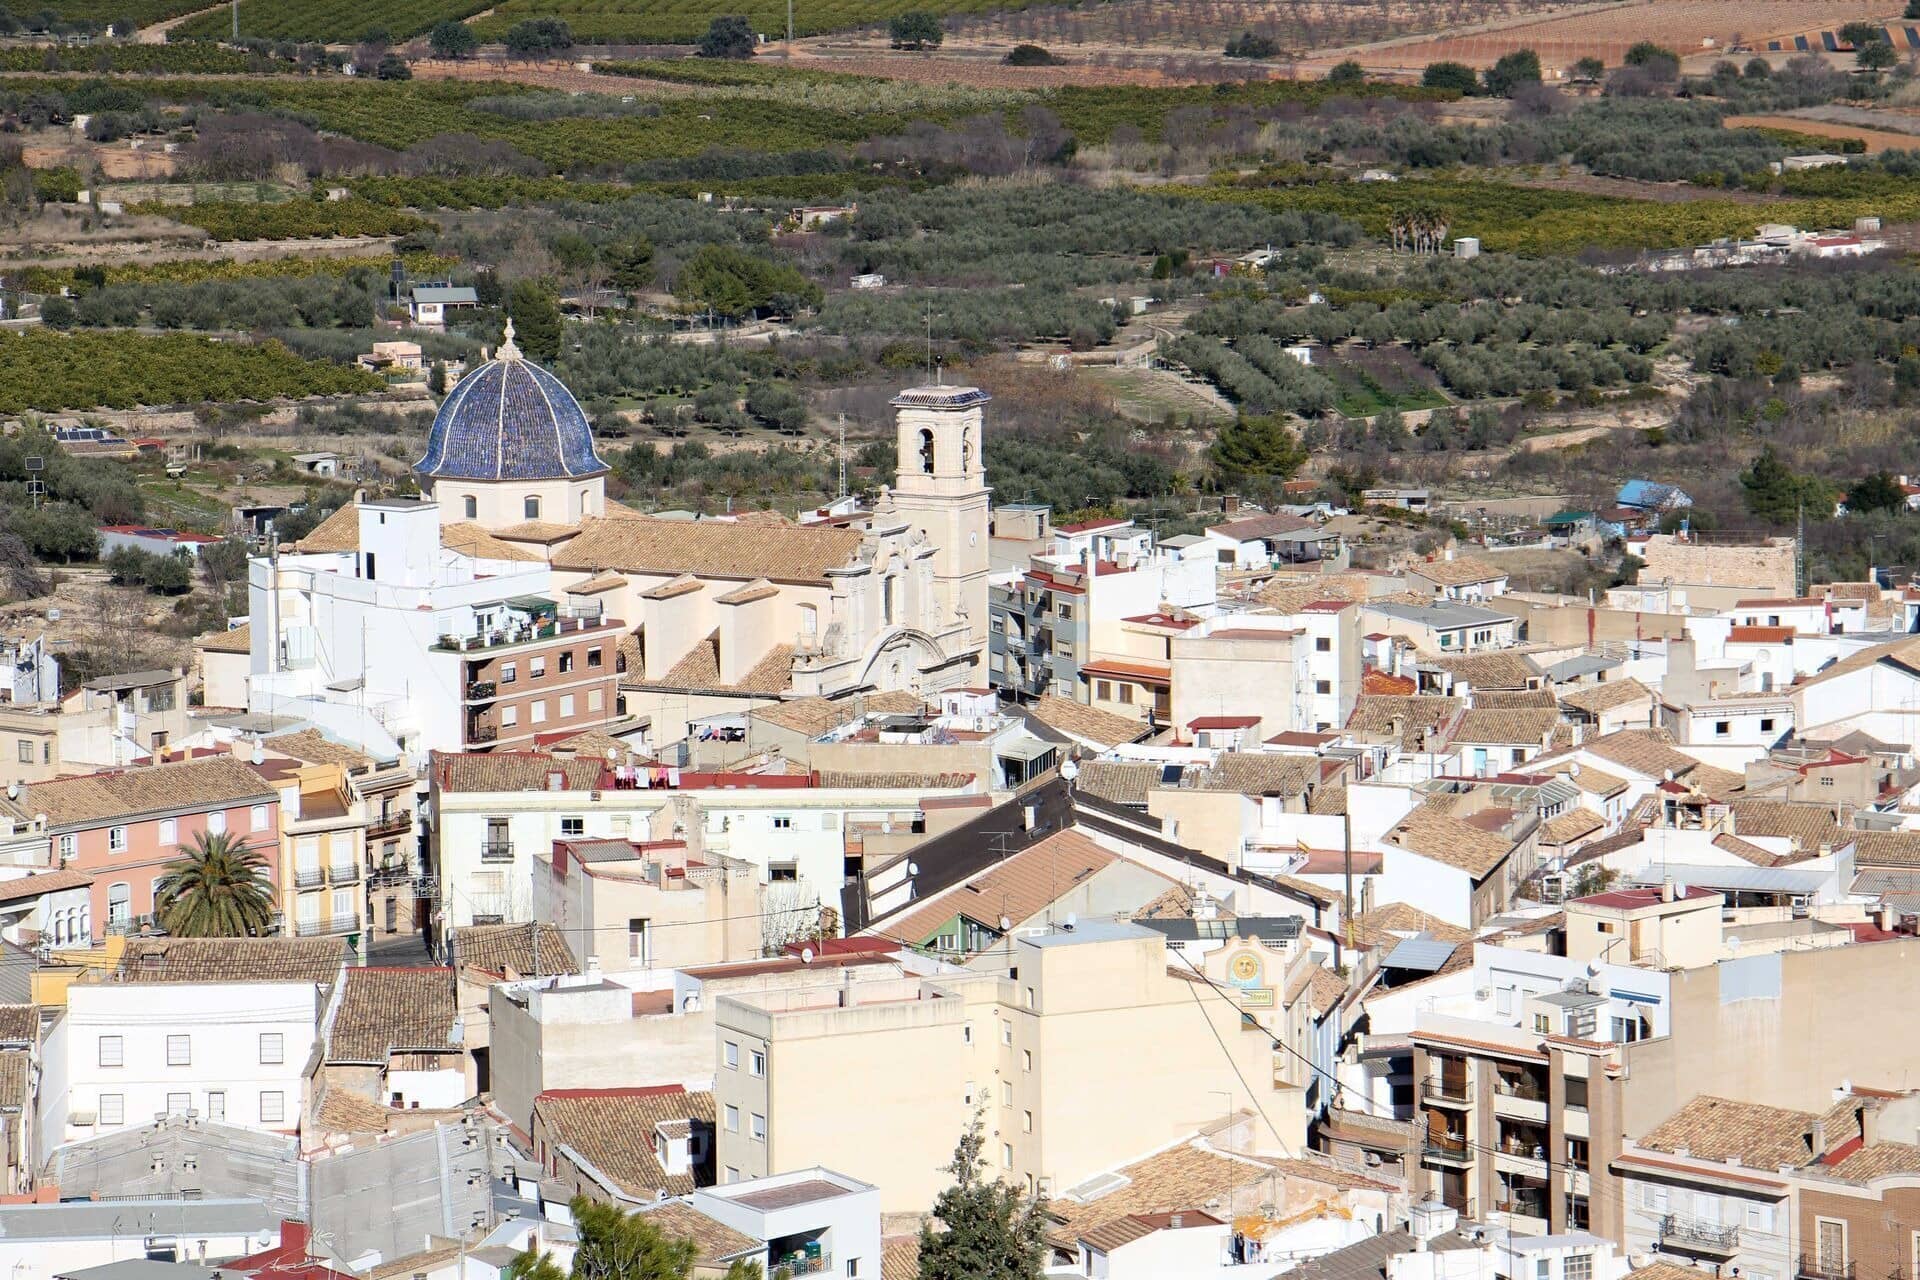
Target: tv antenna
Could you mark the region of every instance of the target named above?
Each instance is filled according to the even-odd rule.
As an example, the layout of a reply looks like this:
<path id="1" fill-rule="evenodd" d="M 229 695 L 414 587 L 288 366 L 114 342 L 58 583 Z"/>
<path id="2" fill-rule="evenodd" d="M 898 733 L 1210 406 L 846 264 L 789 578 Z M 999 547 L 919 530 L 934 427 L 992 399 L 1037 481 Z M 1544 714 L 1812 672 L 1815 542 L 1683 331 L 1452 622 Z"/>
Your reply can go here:
<path id="1" fill-rule="evenodd" d="M 845 421 L 845 416 L 843 411 L 838 416 L 838 497 L 844 499 L 848 492 Z"/>
<path id="2" fill-rule="evenodd" d="M 28 475 L 26 486 L 36 511 L 43 497 L 47 492 L 47 487 L 42 477 L 45 469 L 45 459 L 40 456 L 30 456 L 24 459 L 24 468 Z"/>

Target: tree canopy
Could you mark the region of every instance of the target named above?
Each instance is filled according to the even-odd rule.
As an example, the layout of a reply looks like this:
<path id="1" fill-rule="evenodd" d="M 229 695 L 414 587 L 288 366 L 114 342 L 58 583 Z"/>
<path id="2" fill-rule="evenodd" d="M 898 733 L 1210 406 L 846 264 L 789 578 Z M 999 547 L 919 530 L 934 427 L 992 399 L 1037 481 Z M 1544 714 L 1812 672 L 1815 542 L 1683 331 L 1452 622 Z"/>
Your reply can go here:
<path id="1" fill-rule="evenodd" d="M 1485 87 L 1490 96 L 1511 97 L 1524 85 L 1541 82 L 1541 65 L 1537 53 L 1531 49 L 1519 49 L 1502 56 L 1485 72 Z"/>
<path id="2" fill-rule="evenodd" d="M 944 39 L 944 28 L 938 16 L 925 10 L 913 10 L 894 16 L 889 22 L 890 40 L 895 47 L 914 50 L 938 47 Z"/>
<path id="3" fill-rule="evenodd" d="M 757 42 L 756 34 L 747 18 L 739 15 L 721 15 L 713 18 L 697 46 L 698 57 L 714 59 L 748 59 L 753 57 Z"/>
<path id="4" fill-rule="evenodd" d="M 1454 61 L 1443 61 L 1430 64 L 1424 70 L 1421 81 L 1422 86 L 1428 88 L 1456 90 L 1464 96 L 1475 94 L 1480 88 L 1478 73 L 1469 65 Z"/>
<path id="5" fill-rule="evenodd" d="M 1848 489 L 1845 500 L 1849 511 L 1859 513 L 1879 510 L 1894 511 L 1904 510 L 1907 504 L 1905 491 L 1890 471 L 1882 469 L 1868 474 Z"/>
<path id="6" fill-rule="evenodd" d="M 1827 488 L 1821 480 L 1792 471 L 1769 443 L 1739 477 L 1749 511 L 1771 524 L 1783 525 L 1794 521 L 1803 509 L 1810 515 L 1831 515 L 1830 510 L 1823 509 L 1828 501 Z"/>
<path id="7" fill-rule="evenodd" d="M 450 19 L 436 23 L 429 35 L 429 46 L 436 57 L 455 59 L 463 58 L 476 50 L 480 42 L 466 22 Z"/>
<path id="8" fill-rule="evenodd" d="M 819 303 L 822 291 L 797 269 L 730 245 L 711 243 L 702 246 L 680 269 L 674 288 L 677 297 L 690 306 L 735 319 L 764 313 L 791 314 L 800 307 Z"/>
<path id="9" fill-rule="evenodd" d="M 517 23 L 506 33 L 505 44 L 509 52 L 520 54 L 539 54 L 563 51 L 572 47 L 574 40 L 570 27 L 564 20 L 553 17 L 539 17 Z"/>
<path id="10" fill-rule="evenodd" d="M 185 856 L 167 865 L 155 888 L 155 909 L 162 928 L 175 937 L 262 937 L 270 931 L 275 904 L 264 855 L 229 832 L 212 833 L 199 833 Z"/>
<path id="11" fill-rule="evenodd" d="M 507 297 L 506 310 L 514 323 L 516 344 L 529 358 L 544 364 L 551 364 L 559 357 L 561 345 L 561 319 L 557 305 L 551 293 L 535 281 L 523 280 L 513 286 Z"/>
<path id="12" fill-rule="evenodd" d="M 1209 459 L 1224 484 L 1240 484 L 1257 479 L 1286 480 L 1305 462 L 1306 451 L 1291 429 L 1277 416 L 1242 417 L 1221 428 L 1208 453 Z"/>
<path id="13" fill-rule="evenodd" d="M 1013 1185 L 988 1176 L 982 1156 L 985 1142 L 981 1120 L 977 1115 L 957 1146 L 947 1169 L 955 1183 L 940 1193 L 932 1209 L 942 1228 L 937 1233 L 929 1222 L 922 1225 L 918 1253 L 918 1280 L 1039 1280 L 1045 1259 L 1043 1202 L 1024 1197 Z"/>

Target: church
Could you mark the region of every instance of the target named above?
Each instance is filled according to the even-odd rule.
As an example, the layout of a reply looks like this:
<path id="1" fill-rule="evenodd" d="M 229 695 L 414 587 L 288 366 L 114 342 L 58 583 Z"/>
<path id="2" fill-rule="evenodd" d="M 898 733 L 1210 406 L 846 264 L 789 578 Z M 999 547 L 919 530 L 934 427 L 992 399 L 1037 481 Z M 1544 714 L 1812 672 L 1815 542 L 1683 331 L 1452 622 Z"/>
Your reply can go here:
<path id="1" fill-rule="evenodd" d="M 482 578 L 510 565 L 515 582 L 544 566 L 547 595 L 565 616 L 618 622 L 620 710 L 651 719 L 653 741 L 672 740 L 692 722 L 784 698 L 904 691 L 924 696 L 982 682 L 988 616 L 989 500 L 981 449 L 987 393 L 971 386 L 931 385 L 907 389 L 894 398 L 899 466 L 894 485 L 882 487 L 870 511 L 831 523 L 799 524 L 771 511 L 695 519 L 648 517 L 606 497 L 607 473 L 585 414 L 562 381 L 518 351 L 511 328 L 492 358 L 469 372 L 444 399 L 415 472 L 424 502 L 437 511 L 443 555 L 469 559 Z M 297 553 L 353 553 L 361 546 L 359 504 L 335 515 L 293 549 Z"/>

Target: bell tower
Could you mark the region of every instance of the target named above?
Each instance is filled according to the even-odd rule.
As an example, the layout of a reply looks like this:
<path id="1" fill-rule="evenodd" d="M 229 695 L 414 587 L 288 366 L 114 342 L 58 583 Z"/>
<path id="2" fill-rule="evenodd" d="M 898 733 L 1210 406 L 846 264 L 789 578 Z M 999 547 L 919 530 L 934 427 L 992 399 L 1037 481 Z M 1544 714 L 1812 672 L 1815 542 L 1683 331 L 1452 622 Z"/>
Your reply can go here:
<path id="1" fill-rule="evenodd" d="M 934 547 L 934 590 L 945 621 L 967 625 L 969 644 L 978 659 L 984 652 L 987 632 L 989 555 L 988 539 L 990 495 L 982 457 L 983 411 L 991 396 L 975 387 L 930 385 L 904 390 L 894 398 L 898 460 L 896 483 L 890 495 L 893 510 L 923 532 Z"/>

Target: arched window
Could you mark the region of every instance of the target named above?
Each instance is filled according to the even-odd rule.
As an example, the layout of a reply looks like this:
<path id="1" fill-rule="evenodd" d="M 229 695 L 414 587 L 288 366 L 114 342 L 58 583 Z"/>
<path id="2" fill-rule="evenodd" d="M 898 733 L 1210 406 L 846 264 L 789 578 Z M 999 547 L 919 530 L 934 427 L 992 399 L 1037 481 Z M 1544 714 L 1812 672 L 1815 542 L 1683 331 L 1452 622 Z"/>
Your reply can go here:
<path id="1" fill-rule="evenodd" d="M 921 429 L 920 436 L 919 454 L 922 474 L 933 474 L 935 467 L 935 457 L 934 432 L 930 429 Z"/>
<path id="2" fill-rule="evenodd" d="M 810 604 L 802 604 L 800 608 L 801 622 L 801 635 L 814 635 L 817 631 L 817 607 Z"/>
<path id="3" fill-rule="evenodd" d="M 131 920 L 131 889 L 129 884 L 123 882 L 110 885 L 108 891 L 108 926 L 129 924 Z"/>
<path id="4" fill-rule="evenodd" d="M 962 429 L 962 463 L 961 468 L 962 472 L 971 471 L 973 467 L 974 453 L 973 437 L 971 427 Z"/>
<path id="5" fill-rule="evenodd" d="M 524 518 L 530 520 L 540 519 L 541 509 L 540 499 L 536 496 L 529 496 L 524 499 L 523 510 Z"/>
<path id="6" fill-rule="evenodd" d="M 477 518 L 477 498 L 471 494 L 464 497 L 463 504 L 464 515 L 466 519 L 473 520 Z"/>

